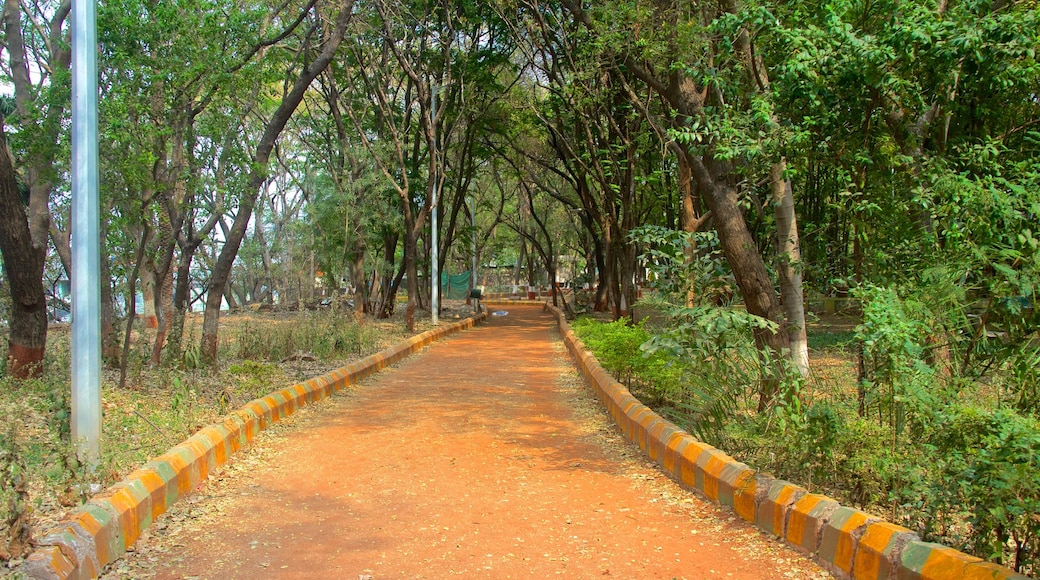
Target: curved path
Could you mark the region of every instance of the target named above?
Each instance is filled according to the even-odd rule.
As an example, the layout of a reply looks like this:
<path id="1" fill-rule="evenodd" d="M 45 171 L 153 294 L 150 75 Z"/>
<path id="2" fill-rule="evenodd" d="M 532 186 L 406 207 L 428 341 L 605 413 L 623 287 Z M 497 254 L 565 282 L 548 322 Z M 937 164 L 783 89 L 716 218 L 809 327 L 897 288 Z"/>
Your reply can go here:
<path id="1" fill-rule="evenodd" d="M 210 482 L 164 525 L 180 530 L 164 549 L 154 533 L 136 546 L 137 553 L 118 572 L 162 578 L 449 578 L 738 578 L 751 579 L 828 577 L 815 564 L 672 483 L 618 435 L 569 361 L 556 333 L 554 320 L 539 308 L 510 305 L 508 317 L 490 317 L 486 324 L 443 341 L 330 400 L 297 413 L 271 440 L 259 439 L 247 453 Z"/>

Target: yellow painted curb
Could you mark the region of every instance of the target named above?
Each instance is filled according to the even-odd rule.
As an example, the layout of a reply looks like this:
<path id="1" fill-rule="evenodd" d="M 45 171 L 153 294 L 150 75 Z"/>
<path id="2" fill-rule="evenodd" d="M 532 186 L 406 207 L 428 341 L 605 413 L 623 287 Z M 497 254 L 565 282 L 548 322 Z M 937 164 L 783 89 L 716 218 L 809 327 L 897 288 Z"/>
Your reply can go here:
<path id="1" fill-rule="evenodd" d="M 913 532 L 856 510 L 843 507 L 833 499 L 809 493 L 799 486 L 761 474 L 707 444 L 700 442 L 638 401 L 604 369 L 570 328 L 562 311 L 547 304 L 544 309 L 555 316 L 564 342 L 577 367 L 626 438 L 641 449 L 666 472 L 687 488 L 697 491 L 716 504 L 732 508 L 741 518 L 809 554 L 839 577 L 860 580 L 878 580 L 888 578 L 932 580 L 959 579 L 1028 580 L 1028 578 L 999 565 L 988 563 L 941 545 L 921 542 Z"/>
<path id="2" fill-rule="evenodd" d="M 225 417 L 221 422 L 206 427 L 134 472 L 126 479 L 112 486 L 73 512 L 68 519 L 54 525 L 43 533 L 36 550 L 27 558 L 20 571 L 30 578 L 63 580 L 97 577 L 105 565 L 119 558 L 150 524 L 176 501 L 196 488 L 234 453 L 270 424 L 291 414 L 306 404 L 316 402 L 419 350 L 439 338 L 469 328 L 486 319 L 486 312 L 428 331 L 378 353 L 325 375 L 271 393 L 248 403 Z"/>

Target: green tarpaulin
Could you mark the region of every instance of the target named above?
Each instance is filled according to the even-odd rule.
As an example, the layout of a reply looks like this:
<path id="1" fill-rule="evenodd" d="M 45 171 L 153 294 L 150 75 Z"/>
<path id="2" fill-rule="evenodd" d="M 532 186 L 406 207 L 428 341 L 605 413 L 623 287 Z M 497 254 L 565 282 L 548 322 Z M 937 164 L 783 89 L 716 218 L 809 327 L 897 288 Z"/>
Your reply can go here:
<path id="1" fill-rule="evenodd" d="M 464 300 L 468 297 L 469 293 L 471 273 L 468 271 L 459 274 L 451 275 L 445 272 L 441 272 L 441 296 L 443 299 Z"/>

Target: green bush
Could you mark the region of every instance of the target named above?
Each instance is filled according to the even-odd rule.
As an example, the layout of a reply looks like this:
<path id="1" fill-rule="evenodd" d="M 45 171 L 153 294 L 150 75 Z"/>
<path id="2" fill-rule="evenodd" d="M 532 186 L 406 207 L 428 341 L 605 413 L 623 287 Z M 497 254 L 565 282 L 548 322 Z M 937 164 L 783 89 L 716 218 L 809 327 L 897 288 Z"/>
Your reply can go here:
<path id="1" fill-rule="evenodd" d="M 1026 573 L 1036 573 L 1040 559 L 1040 466 L 1040 421 L 1019 415 L 1010 409 L 985 409 L 974 406 L 960 406 L 945 415 L 930 437 L 929 445 L 934 451 L 930 456 L 935 464 L 935 475 L 930 485 L 930 501 L 926 532 L 947 543 Z"/>
<path id="2" fill-rule="evenodd" d="M 660 413 L 713 445 L 723 445 L 729 441 L 726 428 L 731 422 L 744 419 L 744 413 L 758 389 L 763 367 L 751 337 L 751 330 L 764 321 L 739 310 L 710 307 L 674 307 L 669 310 L 671 320 L 667 329 L 655 334 L 649 332 L 643 323 L 633 325 L 624 320 L 608 323 L 598 322 L 590 318 L 579 318 L 573 324 L 574 330 L 607 370 Z"/>
<path id="3" fill-rule="evenodd" d="M 228 372 L 234 377 L 229 387 L 220 395 L 226 399 L 229 408 L 241 405 L 248 401 L 265 395 L 288 382 L 281 369 L 274 364 L 258 362 L 251 360 L 244 360 L 228 366 Z"/>
<path id="4" fill-rule="evenodd" d="M 586 317 L 580 317 L 571 323 L 574 331 L 597 357 L 603 367 L 631 390 L 646 394 L 656 403 L 666 403 L 681 387 L 682 368 L 663 353 L 647 353 L 641 348 L 652 337 L 643 323 L 631 325 L 626 319 L 605 323 Z"/>

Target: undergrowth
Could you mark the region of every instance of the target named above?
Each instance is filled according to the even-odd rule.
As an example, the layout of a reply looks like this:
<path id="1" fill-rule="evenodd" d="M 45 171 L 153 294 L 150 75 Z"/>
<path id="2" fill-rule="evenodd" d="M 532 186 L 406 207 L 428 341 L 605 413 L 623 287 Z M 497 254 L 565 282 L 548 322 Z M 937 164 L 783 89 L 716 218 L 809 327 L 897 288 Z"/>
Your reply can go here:
<path id="1" fill-rule="evenodd" d="M 1040 477 L 1040 421 L 1015 409 L 1021 394 L 980 397 L 941 388 L 927 370 L 901 359 L 874 366 L 873 383 L 855 388 L 854 364 L 844 365 L 844 376 L 785 377 L 771 406 L 759 413 L 754 395 L 763 369 L 745 349 L 753 346 L 747 326 L 742 341 L 733 334 L 741 325 L 720 325 L 702 320 L 696 332 L 689 324 L 673 323 L 687 334 L 680 349 L 666 331 L 652 334 L 645 325 L 580 318 L 571 324 L 574 330 L 605 368 L 644 402 L 680 426 L 764 472 L 771 473 L 914 529 L 928 540 L 940 542 L 1026 573 L 1034 573 L 1040 548 Z M 845 333 L 810 343 L 826 346 L 814 350 L 813 358 L 855 359 L 858 342 L 868 341 L 867 355 L 901 357 L 908 346 L 888 335 L 890 327 L 862 325 L 852 341 Z M 975 391 L 1008 387 L 997 383 L 989 386 L 971 385 Z M 990 407 L 979 401 L 994 400 Z"/>

